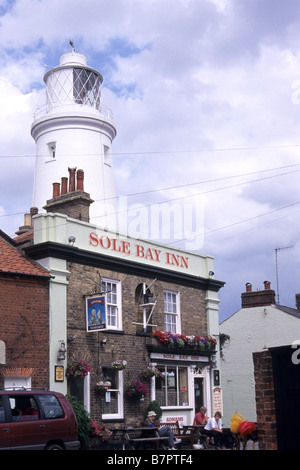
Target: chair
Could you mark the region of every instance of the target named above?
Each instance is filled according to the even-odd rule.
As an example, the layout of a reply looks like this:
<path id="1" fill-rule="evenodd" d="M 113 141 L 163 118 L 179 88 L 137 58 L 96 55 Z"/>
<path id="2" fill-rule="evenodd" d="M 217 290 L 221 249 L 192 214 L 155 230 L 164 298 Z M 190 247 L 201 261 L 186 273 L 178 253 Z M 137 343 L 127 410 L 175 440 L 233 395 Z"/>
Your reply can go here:
<path id="1" fill-rule="evenodd" d="M 171 429 L 175 438 L 180 439 L 181 439 L 182 443 L 182 445 L 186 444 L 189 448 L 193 449 L 194 439 L 194 429 L 186 429 L 180 428 L 179 423 L 177 420 L 176 422 L 166 423 L 159 423 L 159 428 L 161 428 L 164 426 L 169 426 Z"/>

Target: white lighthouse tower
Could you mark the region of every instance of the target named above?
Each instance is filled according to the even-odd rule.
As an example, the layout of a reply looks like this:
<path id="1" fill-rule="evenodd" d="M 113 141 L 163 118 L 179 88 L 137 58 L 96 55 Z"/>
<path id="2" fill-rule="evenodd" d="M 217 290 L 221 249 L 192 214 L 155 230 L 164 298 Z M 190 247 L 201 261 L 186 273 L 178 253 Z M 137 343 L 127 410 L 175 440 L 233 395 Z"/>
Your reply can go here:
<path id="1" fill-rule="evenodd" d="M 116 135 L 116 131 L 110 111 L 102 105 L 100 87 L 103 81 L 102 75 L 97 71 L 87 66 L 87 60 L 85 56 L 76 52 L 73 47 L 72 52 L 62 55 L 60 59 L 60 65 L 50 70 L 45 74 L 44 79 L 46 86 L 46 104 L 37 111 L 30 131 L 37 145 L 33 200 L 33 206 L 42 211 L 46 203 L 52 196 L 52 185 L 68 174 L 68 168 L 75 168 L 84 170 L 85 190 L 94 201 L 90 209 L 90 218 L 92 223 L 113 228 L 116 217 L 115 210 L 115 194 L 112 155 L 112 142 Z"/>

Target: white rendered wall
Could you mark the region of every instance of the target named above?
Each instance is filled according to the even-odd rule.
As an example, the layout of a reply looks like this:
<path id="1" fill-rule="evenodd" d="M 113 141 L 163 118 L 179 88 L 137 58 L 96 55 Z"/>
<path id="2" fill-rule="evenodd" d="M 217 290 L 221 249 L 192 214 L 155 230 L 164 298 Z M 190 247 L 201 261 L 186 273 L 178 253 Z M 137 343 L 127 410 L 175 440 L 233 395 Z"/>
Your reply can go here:
<path id="1" fill-rule="evenodd" d="M 220 326 L 220 333 L 228 334 L 230 338 L 224 349 L 224 360 L 221 361 L 221 369 L 224 409 L 224 419 L 225 425 L 230 426 L 231 422 L 231 418 L 235 410 L 242 414 L 244 418 L 250 421 L 256 421 L 255 383 L 254 378 L 254 370 L 252 353 L 266 348 L 280 346 L 289 345 L 294 341 L 300 339 L 300 320 L 297 318 L 278 309 L 274 306 L 269 306 L 265 307 L 261 307 L 242 309 L 223 322 Z"/>
<path id="2" fill-rule="evenodd" d="M 34 187 L 33 204 L 41 212 L 47 201 L 52 198 L 52 183 L 61 182 L 61 177 L 68 177 L 68 167 L 75 167 L 84 171 L 84 190 L 89 193 L 94 202 L 90 208 L 90 221 L 106 227 L 107 221 L 102 215 L 114 213 L 115 191 L 112 158 L 107 156 L 107 149 L 111 150 L 113 136 L 103 130 L 105 122 L 94 116 L 89 119 L 86 115 L 68 116 L 60 116 L 56 114 L 35 123 L 32 133 L 37 143 L 37 152 Z M 55 157 L 50 153 L 49 146 L 50 142 L 56 142 Z"/>

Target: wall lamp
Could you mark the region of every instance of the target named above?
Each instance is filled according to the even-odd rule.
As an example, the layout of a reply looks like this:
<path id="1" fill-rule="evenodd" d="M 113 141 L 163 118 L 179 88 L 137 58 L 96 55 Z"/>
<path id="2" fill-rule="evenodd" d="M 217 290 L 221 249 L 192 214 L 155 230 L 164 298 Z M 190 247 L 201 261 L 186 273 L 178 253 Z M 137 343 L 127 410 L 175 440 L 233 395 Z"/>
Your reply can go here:
<path id="1" fill-rule="evenodd" d="M 76 241 L 76 237 L 74 236 L 69 236 L 68 238 L 68 242 L 73 245 L 74 245 L 75 241 Z"/>
<path id="2" fill-rule="evenodd" d="M 217 360 L 216 356 L 211 356 L 210 361 L 210 367 L 212 368 L 216 368 L 217 364 Z"/>
<path id="3" fill-rule="evenodd" d="M 101 347 L 105 347 L 106 345 L 107 339 L 105 338 L 103 339 L 101 339 L 100 342 Z"/>
<path id="4" fill-rule="evenodd" d="M 66 349 L 65 344 L 62 340 L 61 343 L 61 344 L 58 350 L 57 360 L 60 361 L 65 360 L 66 354 Z"/>

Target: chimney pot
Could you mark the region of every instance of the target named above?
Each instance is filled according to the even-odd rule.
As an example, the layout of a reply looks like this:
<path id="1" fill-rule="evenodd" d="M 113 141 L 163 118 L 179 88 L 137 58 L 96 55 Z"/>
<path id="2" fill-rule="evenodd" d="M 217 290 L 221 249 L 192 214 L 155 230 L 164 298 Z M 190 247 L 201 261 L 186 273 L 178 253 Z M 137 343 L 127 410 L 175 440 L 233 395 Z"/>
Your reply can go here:
<path id="1" fill-rule="evenodd" d="M 53 183 L 53 198 L 60 196 L 60 183 Z"/>
<path id="2" fill-rule="evenodd" d="M 246 286 L 246 292 L 251 292 L 252 290 L 252 284 L 251 283 L 247 283 Z"/>
<path id="3" fill-rule="evenodd" d="M 267 290 L 271 289 L 271 285 L 270 281 L 264 281 L 264 286 L 266 291 Z"/>
<path id="4" fill-rule="evenodd" d="M 37 214 L 38 214 L 38 208 L 36 207 L 32 207 L 31 206 L 30 211 L 31 216 L 33 216 Z"/>
<path id="5" fill-rule="evenodd" d="M 76 167 L 72 168 L 68 168 L 69 174 L 69 192 L 71 192 L 75 191 L 75 177 Z"/>
<path id="6" fill-rule="evenodd" d="M 77 172 L 77 190 L 85 191 L 84 190 L 84 171 L 81 169 L 80 168 Z"/>
<path id="7" fill-rule="evenodd" d="M 68 186 L 68 178 L 66 177 L 62 177 L 61 180 L 61 194 L 64 195 L 62 194 L 67 194 L 68 190 L 67 188 Z"/>

